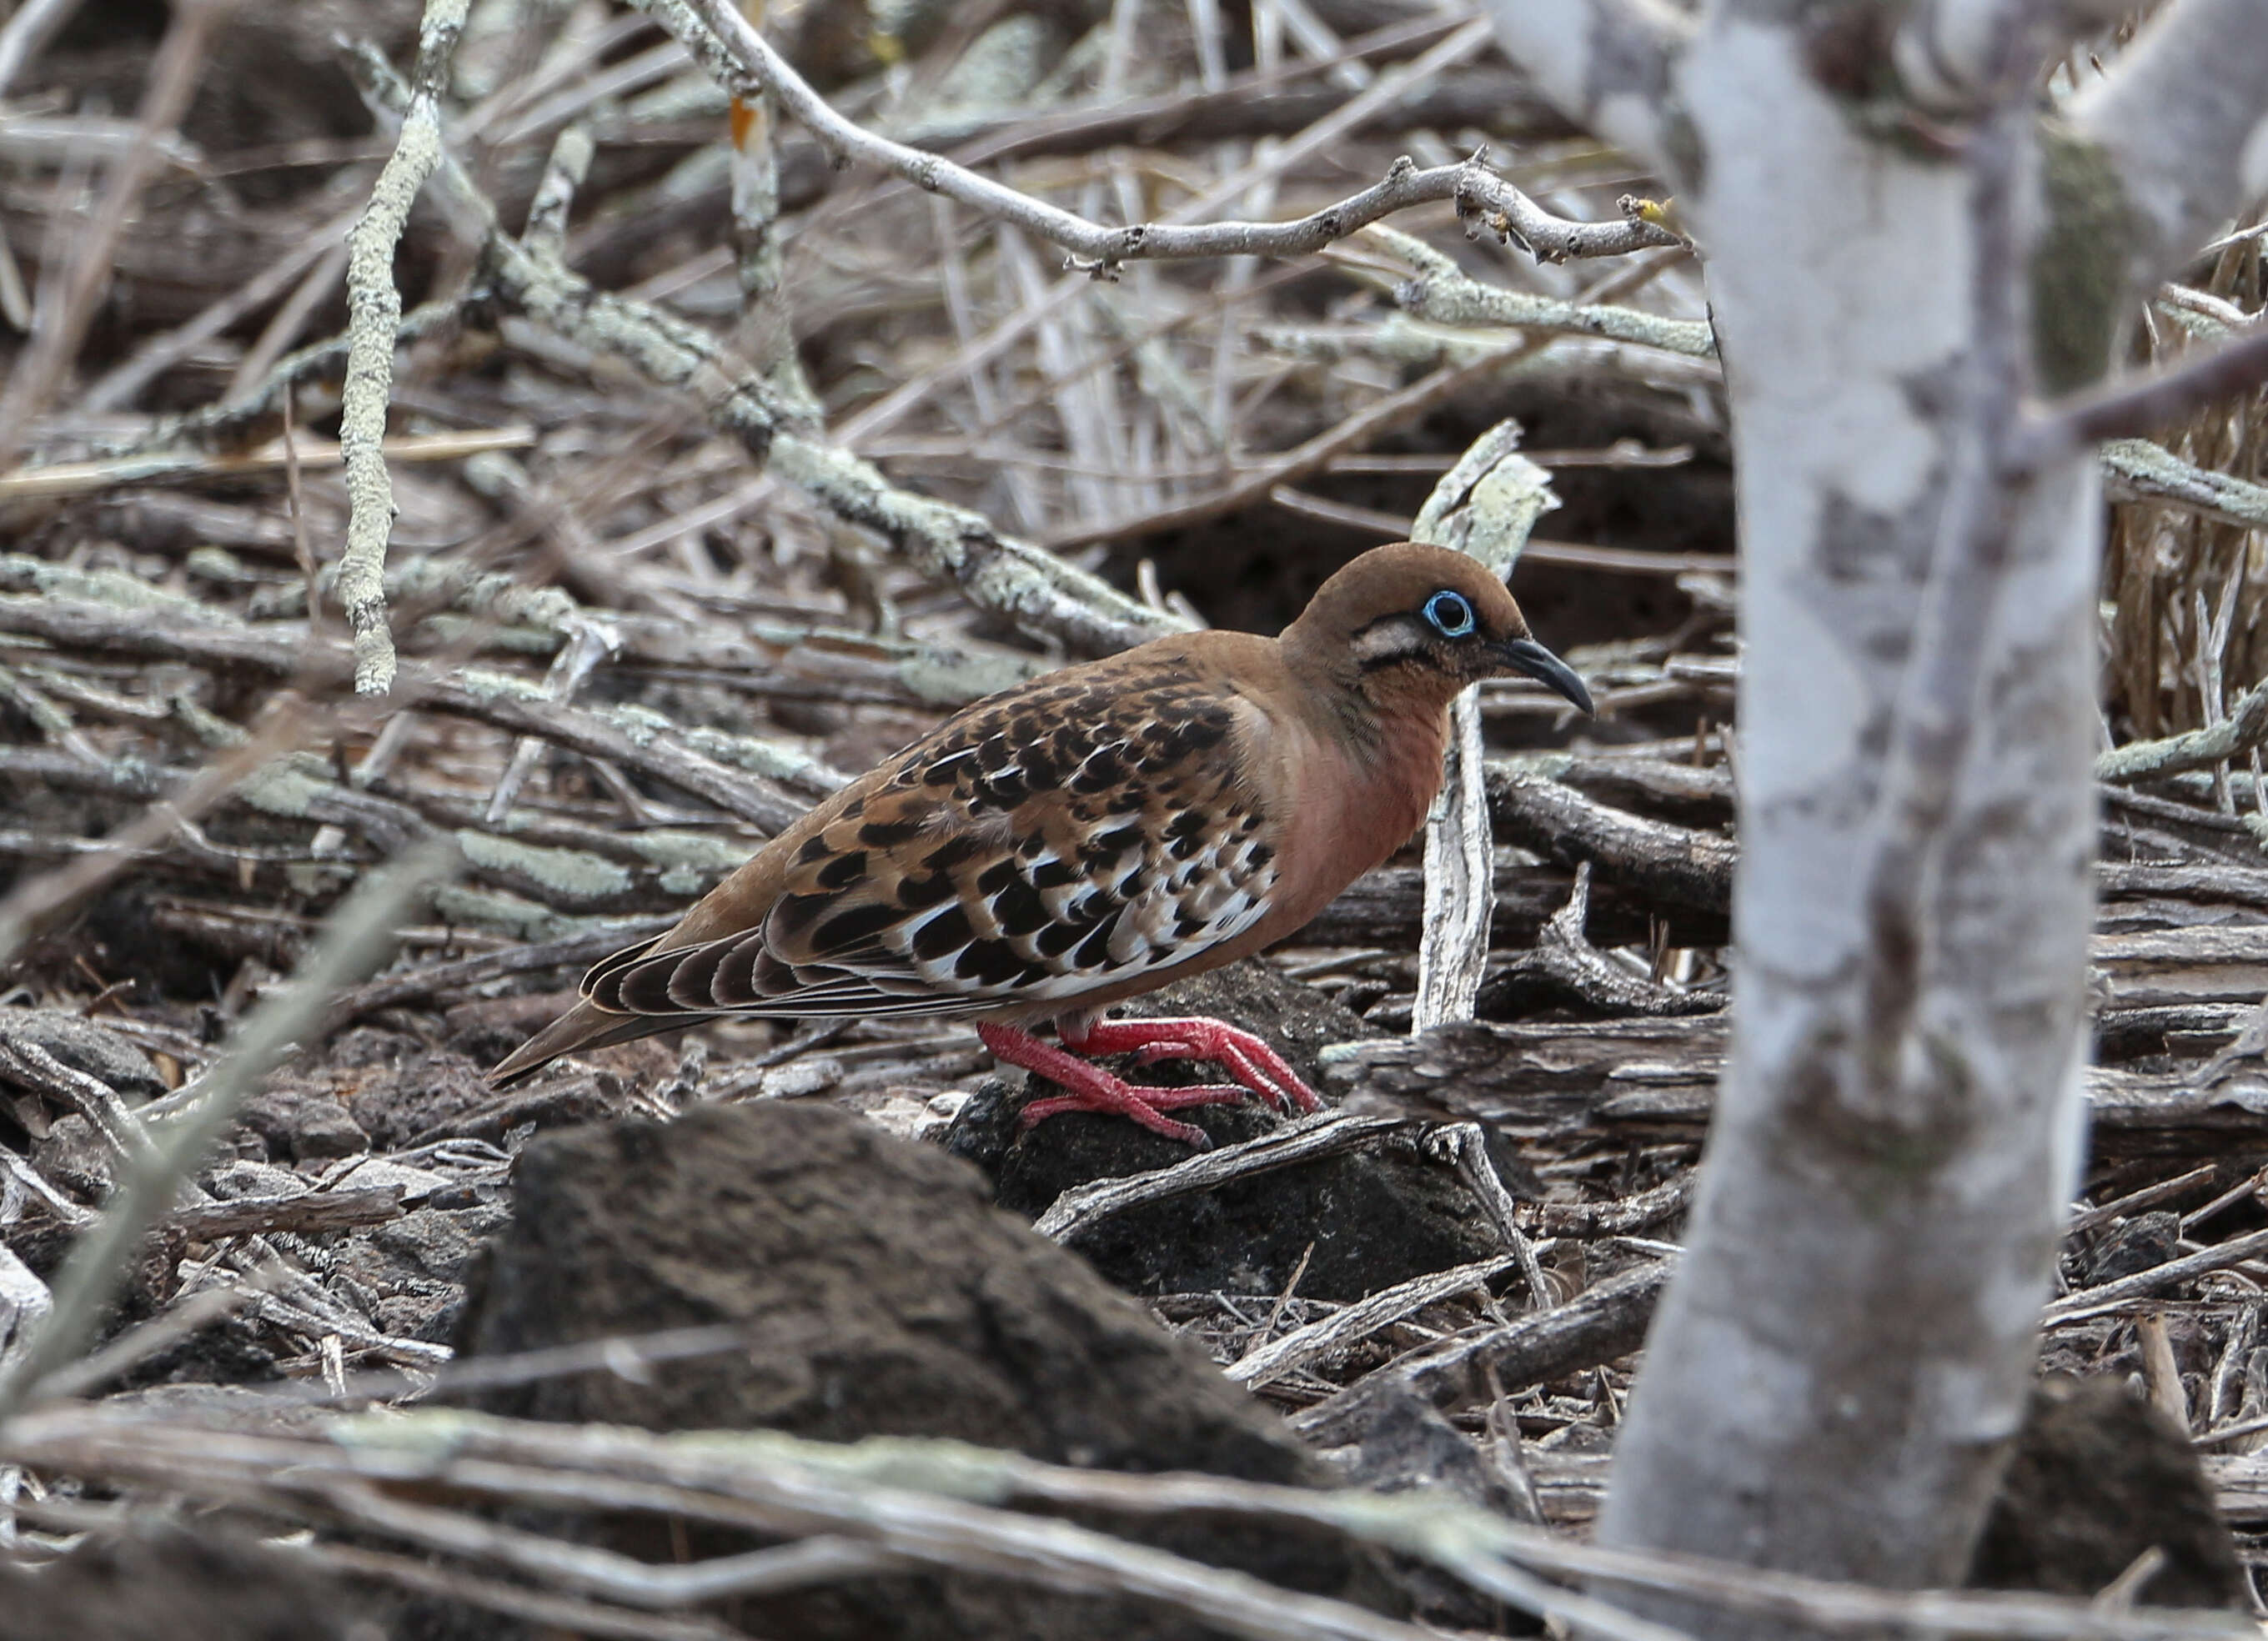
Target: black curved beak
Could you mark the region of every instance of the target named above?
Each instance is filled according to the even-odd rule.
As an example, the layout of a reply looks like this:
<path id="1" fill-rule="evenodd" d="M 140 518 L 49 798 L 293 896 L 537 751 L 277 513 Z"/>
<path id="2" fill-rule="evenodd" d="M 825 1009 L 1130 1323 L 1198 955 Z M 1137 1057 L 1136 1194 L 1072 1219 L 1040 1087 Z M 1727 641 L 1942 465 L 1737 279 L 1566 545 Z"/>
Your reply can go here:
<path id="1" fill-rule="evenodd" d="M 1503 666 L 1537 680 L 1572 703 L 1587 715 L 1594 714 L 1594 703 L 1582 680 L 1563 660 L 1533 639 L 1521 638 L 1501 643 L 1494 647 Z"/>

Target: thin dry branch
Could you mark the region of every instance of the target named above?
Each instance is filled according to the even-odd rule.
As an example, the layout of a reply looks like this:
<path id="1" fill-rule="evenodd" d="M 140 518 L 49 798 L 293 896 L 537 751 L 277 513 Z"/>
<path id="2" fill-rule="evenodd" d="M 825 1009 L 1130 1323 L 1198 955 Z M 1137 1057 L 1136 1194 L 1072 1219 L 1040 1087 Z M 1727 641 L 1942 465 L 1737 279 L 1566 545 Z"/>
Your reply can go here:
<path id="1" fill-rule="evenodd" d="M 2017 472 L 2035 472 L 2068 458 L 2088 445 L 2141 436 L 2189 417 L 2215 403 L 2256 388 L 2268 378 L 2268 323 L 2256 322 L 2243 334 L 2199 355 L 2137 379 L 2116 379 L 2066 400 L 2045 406 L 2027 418 L 2014 438 L 2007 460 Z"/>
<path id="2" fill-rule="evenodd" d="M 1300 1594 L 1050 1517 L 1024 1513 L 1017 1505 L 1158 1520 L 1219 1513 L 1263 1524 L 1319 1527 L 1418 1557 L 1516 1607 L 1617 1641 L 1668 1641 L 1677 1633 L 1538 1576 L 1685 1594 L 1721 1608 L 1837 1633 L 1957 1634 L 2023 1641 L 2228 1641 L 2252 1634 L 2250 1621 L 2235 1614 L 2132 1610 L 2055 1596 L 1941 1591 L 1887 1592 L 1674 1555 L 1624 1553 L 1587 1546 L 1435 1494 L 1382 1496 L 1354 1489 L 1307 1489 L 1195 1475 L 1142 1475 L 1061 1466 L 953 1442 L 888 1438 L 839 1446 L 762 1431 L 658 1434 L 612 1427 L 550 1425 L 433 1409 L 310 1421 L 306 1435 L 215 1429 L 63 1406 L 20 1417 L 0 1427 L 0 1452 L 14 1461 L 303 1515 L 342 1488 L 460 1490 L 466 1496 L 578 1512 L 634 1510 L 777 1535 L 834 1534 L 925 1564 L 976 1570 L 1044 1586 L 1131 1593 L 1245 1636 L 1305 1641 L 1328 1637 L 1412 1641 L 1422 1630 L 1336 1601 Z"/>
<path id="3" fill-rule="evenodd" d="M 1064 1190 L 1035 1224 L 1035 1230 L 1053 1240 L 1068 1243 L 1098 1221 L 1131 1209 L 1219 1187 L 1232 1181 L 1343 1152 L 1403 1125 L 1403 1118 L 1328 1111 L 1286 1124 L 1251 1140 L 1204 1152 L 1171 1166 L 1130 1177 L 1104 1179 Z"/>
<path id="4" fill-rule="evenodd" d="M 735 96 L 767 96 L 810 130 L 840 163 L 867 163 L 1064 248 L 1078 270 L 1108 278 L 1127 261 L 1307 254 L 1391 213 L 1423 203 L 1454 199 L 1460 210 L 1520 239 L 1544 260 L 1624 254 L 1647 247 L 1683 243 L 1678 237 L 1636 215 L 1611 224 L 1576 223 L 1554 217 L 1483 166 L 1477 156 L 1462 164 L 1421 169 L 1405 157 L 1396 160 L 1378 184 L 1302 219 L 1291 223 L 1138 224 L 1114 230 L 986 178 L 942 157 L 878 136 L 836 113 L 766 41 L 731 0 L 644 0 L 644 7 L 682 40 Z M 1473 51 L 1490 34 L 1487 23 L 1476 20 L 1412 62 L 1379 77 L 1396 85 Z"/>
<path id="5" fill-rule="evenodd" d="M 714 423 L 780 476 L 805 489 L 843 519 L 873 530 L 939 578 L 957 584 L 975 604 L 1088 652 L 1110 651 L 1184 625 L 1179 619 L 1125 597 L 1101 578 L 1002 533 L 978 512 L 897 489 L 869 464 L 806 430 L 801 411 L 705 332 L 646 303 L 596 291 L 577 275 L 502 231 L 493 205 L 446 151 L 437 173 L 453 199 L 482 224 L 484 260 L 497 294 L 577 344 L 621 359 L 657 386 L 696 395 Z M 364 55 L 354 64 L 371 78 L 376 96 L 390 106 L 406 106 L 408 92 L 382 63 Z"/>

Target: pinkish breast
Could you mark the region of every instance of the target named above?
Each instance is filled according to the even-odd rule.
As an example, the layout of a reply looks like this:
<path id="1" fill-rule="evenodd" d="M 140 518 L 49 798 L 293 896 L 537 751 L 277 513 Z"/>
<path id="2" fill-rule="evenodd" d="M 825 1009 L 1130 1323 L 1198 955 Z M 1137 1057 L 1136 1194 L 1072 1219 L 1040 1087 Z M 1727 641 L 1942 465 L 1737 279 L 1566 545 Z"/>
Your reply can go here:
<path id="1" fill-rule="evenodd" d="M 1334 737 L 1292 732 L 1283 751 L 1299 774 L 1288 785 L 1300 796 L 1285 821 L 1280 854 L 1292 865 L 1266 923 L 1270 940 L 1300 928 L 1357 879 L 1381 864 L 1417 833 L 1441 783 L 1447 726 L 1445 712 L 1428 717 L 1416 715 L 1388 724 L 1374 749 L 1351 747 Z"/>

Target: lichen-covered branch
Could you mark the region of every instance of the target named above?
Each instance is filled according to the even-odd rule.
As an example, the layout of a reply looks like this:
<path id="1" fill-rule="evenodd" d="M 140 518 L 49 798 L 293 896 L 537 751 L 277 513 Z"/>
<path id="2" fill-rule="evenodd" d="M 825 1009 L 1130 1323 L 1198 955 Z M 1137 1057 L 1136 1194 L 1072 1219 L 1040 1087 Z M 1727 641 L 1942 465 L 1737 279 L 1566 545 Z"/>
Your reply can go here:
<path id="1" fill-rule="evenodd" d="M 2147 499 L 2187 507 L 2228 521 L 2254 528 L 2268 528 L 2268 487 L 2184 460 L 2158 444 L 2140 439 L 2120 439 L 2106 445 L 2100 454 L 2110 494 L 2114 500 Z"/>
<path id="2" fill-rule="evenodd" d="M 493 293 L 571 342 L 627 362 L 654 385 L 694 395 L 717 428 L 740 441 L 752 458 L 811 492 L 842 518 L 873 529 L 936 578 L 954 583 L 979 607 L 1000 614 L 1025 629 L 1093 654 L 1111 651 L 1182 627 L 1180 619 L 1128 598 L 1099 578 L 1000 531 L 974 511 L 892 487 L 872 465 L 806 431 L 803 412 L 709 334 L 648 304 L 597 291 L 576 274 L 501 230 L 493 206 L 454 160 L 444 153 L 437 173 L 453 200 L 482 224 L 484 265 Z M 405 92 L 381 63 L 364 56 L 357 62 L 381 99 L 399 106 Z"/>
<path id="3" fill-rule="evenodd" d="M 584 181 L 594 153 L 594 143 L 588 127 L 578 122 L 563 129 L 556 140 L 528 210 L 522 242 L 537 254 L 557 257 L 563 250 L 566 224 L 576 192 Z"/>
<path id="4" fill-rule="evenodd" d="M 397 142 L 373 188 L 369 206 L 350 235 L 347 283 L 350 324 L 341 433 L 350 515 L 338 578 L 339 596 L 352 629 L 356 648 L 355 689 L 362 695 L 383 694 L 391 688 L 397 666 L 382 582 L 394 509 L 391 482 L 382 452 L 401 305 L 393 272 L 393 261 L 413 203 L 443 154 L 438 101 L 470 0 L 428 0 L 421 26 L 416 63 Z"/>
<path id="5" fill-rule="evenodd" d="M 1616 305 L 1573 303 L 1472 280 L 1449 257 L 1412 236 L 1375 224 L 1366 230 L 1366 237 L 1418 270 L 1416 277 L 1395 289 L 1396 304 L 1412 316 L 1440 324 L 1537 328 L 1650 347 L 1697 358 L 1714 358 L 1715 339 L 1708 321 L 1675 319 Z"/>
<path id="6" fill-rule="evenodd" d="M 2237 757 L 2268 740 L 2268 681 L 2250 689 L 2230 710 L 2228 717 L 2200 729 L 2158 740 L 2132 742 L 2101 753 L 2095 762 L 2095 779 L 2107 782 L 2126 782 L 2210 768 L 2232 757 Z"/>
<path id="7" fill-rule="evenodd" d="M 1634 213 L 1615 223 L 1579 223 L 1555 217 L 1473 160 L 1423 169 L 1401 158 L 1377 184 L 1306 217 L 1285 223 L 1142 224 L 1110 228 L 992 180 L 938 155 L 872 133 L 838 114 L 766 42 L 731 0 L 642 0 L 645 8 L 676 34 L 739 99 L 768 98 L 802 123 L 841 161 L 867 163 L 1059 246 L 1086 271 L 1108 278 L 1126 261 L 1307 254 L 1397 210 L 1446 199 L 1548 260 L 1624 254 L 1646 247 L 1681 244 L 1678 236 Z"/>

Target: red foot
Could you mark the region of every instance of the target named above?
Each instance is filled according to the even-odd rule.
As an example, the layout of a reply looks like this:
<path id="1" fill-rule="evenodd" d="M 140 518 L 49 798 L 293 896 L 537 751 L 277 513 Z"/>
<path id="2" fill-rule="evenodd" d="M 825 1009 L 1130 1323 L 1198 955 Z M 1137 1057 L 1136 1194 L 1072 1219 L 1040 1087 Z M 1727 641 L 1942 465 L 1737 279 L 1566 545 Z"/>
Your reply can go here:
<path id="1" fill-rule="evenodd" d="M 1239 1085 L 1287 1115 L 1294 1109 L 1310 1113 L 1322 1108 L 1322 1100 L 1270 1045 L 1255 1034 L 1206 1016 L 1100 1021 L 1089 1025 L 1083 1034 L 1064 1034 L 1065 1045 L 1085 1055 L 1137 1051 L 1139 1063 L 1145 1065 L 1167 1059 L 1207 1059 L 1228 1068 Z"/>
<path id="2" fill-rule="evenodd" d="M 985 1021 L 977 1027 L 981 1040 L 999 1062 L 1036 1073 L 1070 1092 L 1027 1103 L 1020 1114 L 1019 1127 L 1026 1129 L 1050 1116 L 1077 1110 L 1121 1115 L 1157 1133 L 1201 1150 L 1210 1148 L 1210 1139 L 1202 1130 L 1164 1115 L 1166 1110 L 1210 1104 L 1234 1103 L 1247 1097 L 1247 1088 L 1233 1085 L 1139 1090 L 1110 1072 L 1061 1048 L 1043 1042 L 1020 1028 Z"/>

